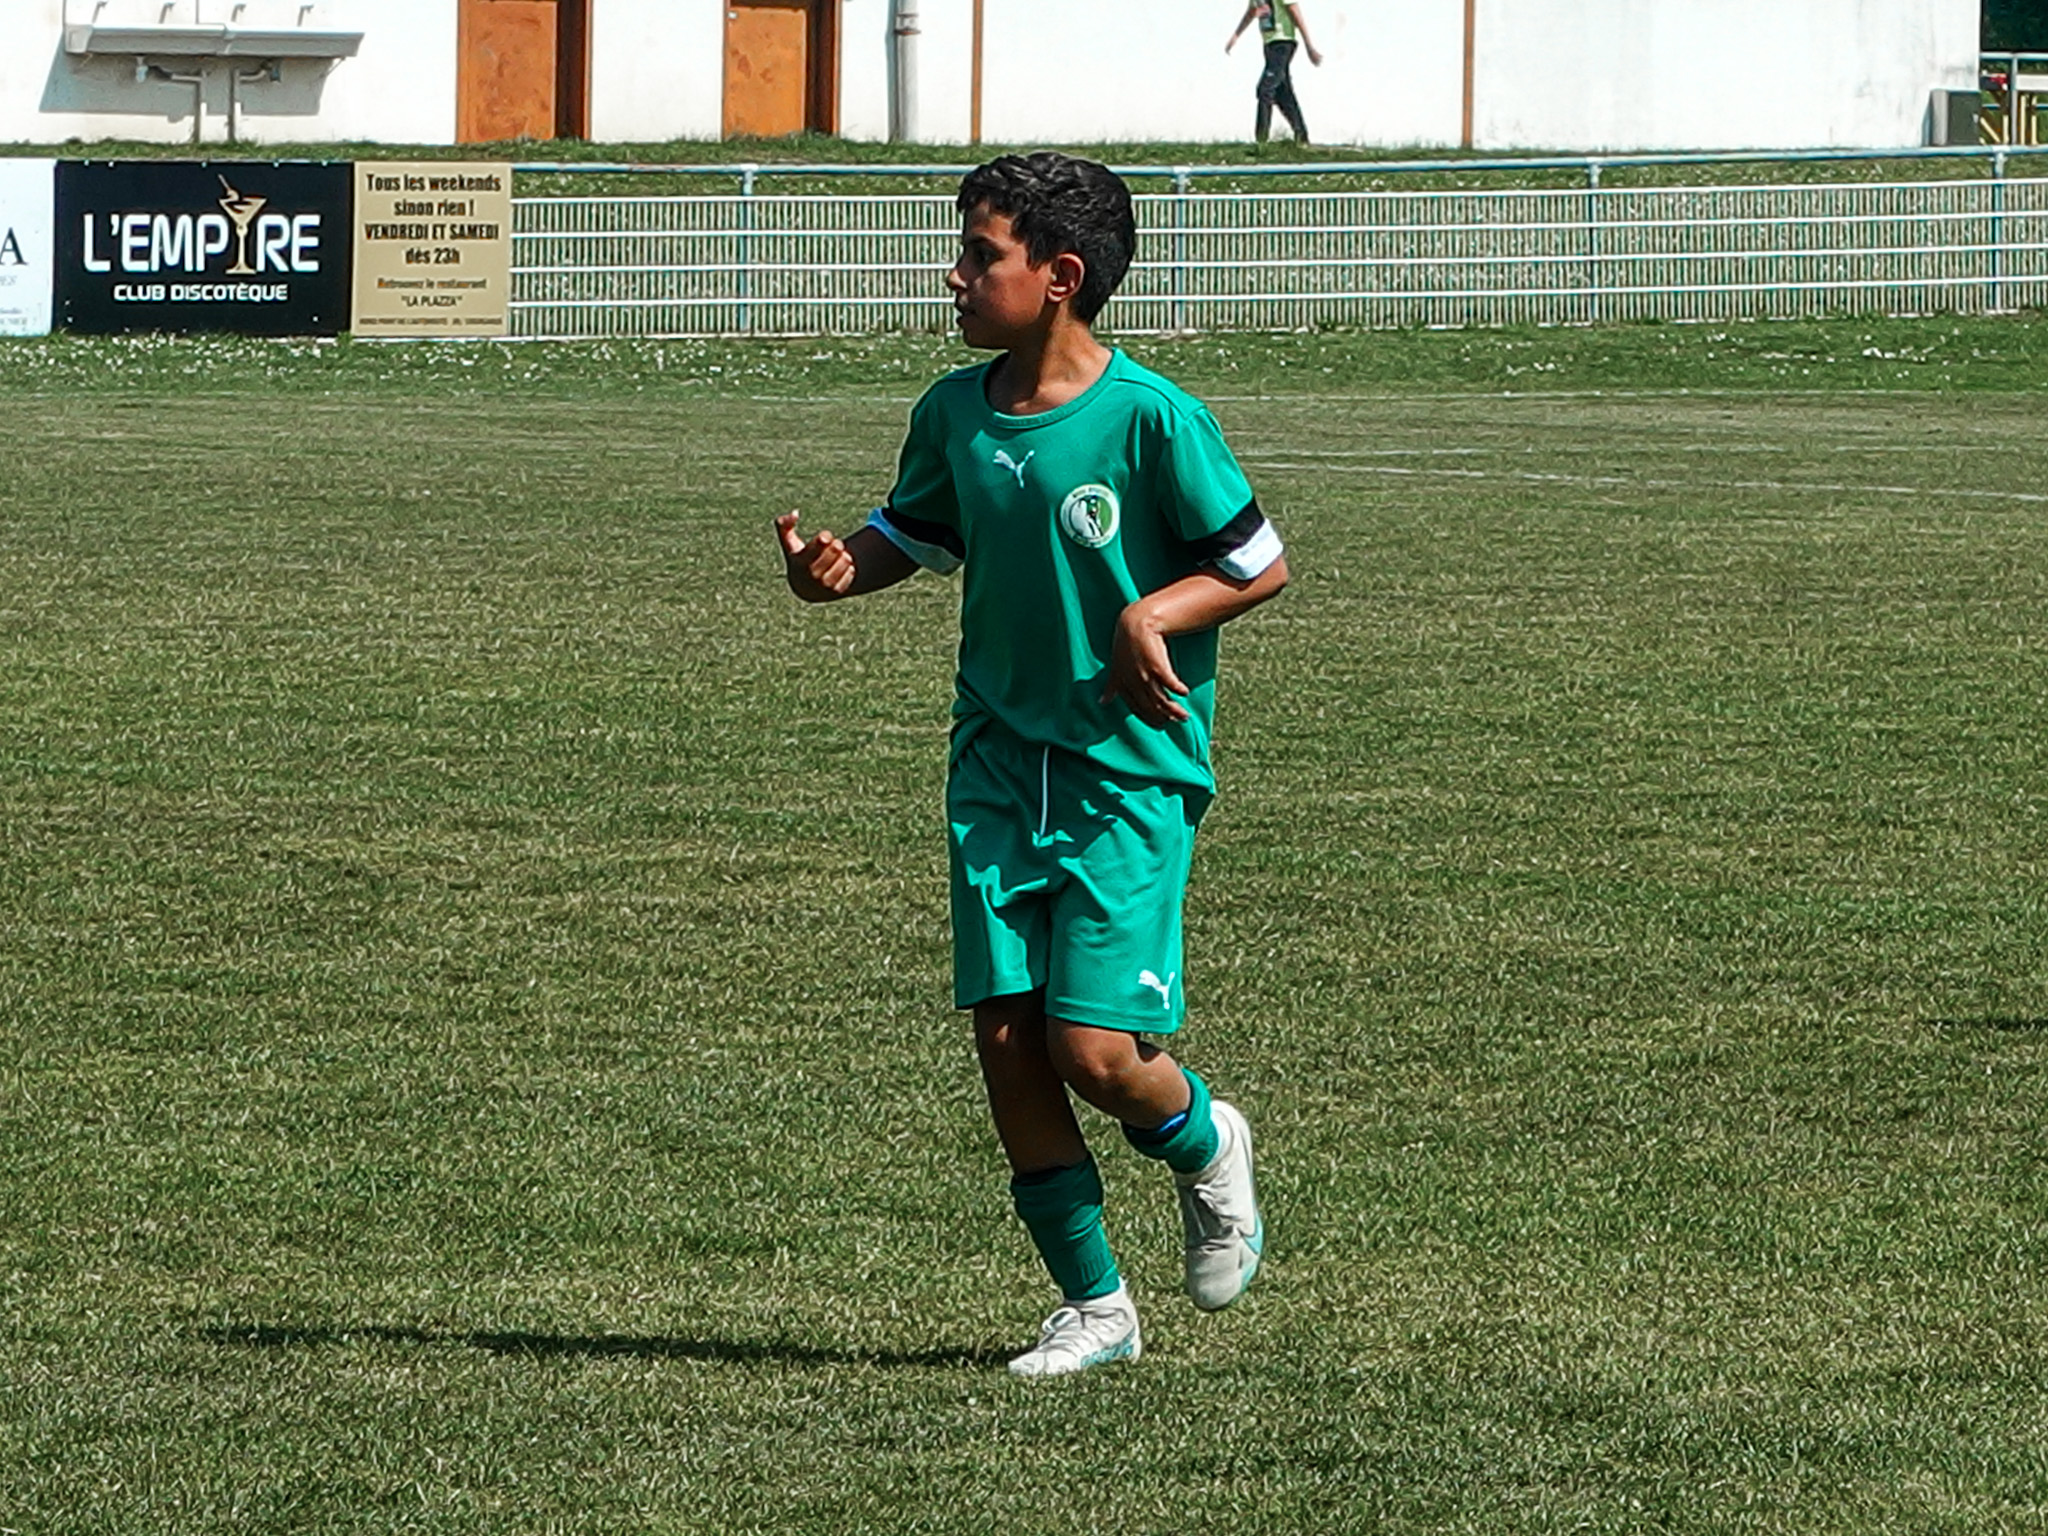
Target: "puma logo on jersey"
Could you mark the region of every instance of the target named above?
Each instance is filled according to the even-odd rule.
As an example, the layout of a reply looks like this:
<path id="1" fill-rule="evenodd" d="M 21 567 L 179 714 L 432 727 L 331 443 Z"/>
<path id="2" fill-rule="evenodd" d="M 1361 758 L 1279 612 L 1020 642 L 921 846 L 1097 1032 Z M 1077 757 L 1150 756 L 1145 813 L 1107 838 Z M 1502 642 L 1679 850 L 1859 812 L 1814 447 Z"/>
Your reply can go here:
<path id="1" fill-rule="evenodd" d="M 1020 488 L 1023 484 L 1025 467 L 1035 454 L 1035 450 L 1027 452 L 1022 461 L 1014 460 L 1006 450 L 998 449 L 994 454 L 992 462 L 1011 471 L 1015 476 Z"/>
<path id="2" fill-rule="evenodd" d="M 1150 969 L 1140 971 L 1138 979 L 1139 983 L 1159 993 L 1163 1007 L 1171 1008 L 1171 989 L 1177 973 L 1171 973 L 1163 980 Z"/>

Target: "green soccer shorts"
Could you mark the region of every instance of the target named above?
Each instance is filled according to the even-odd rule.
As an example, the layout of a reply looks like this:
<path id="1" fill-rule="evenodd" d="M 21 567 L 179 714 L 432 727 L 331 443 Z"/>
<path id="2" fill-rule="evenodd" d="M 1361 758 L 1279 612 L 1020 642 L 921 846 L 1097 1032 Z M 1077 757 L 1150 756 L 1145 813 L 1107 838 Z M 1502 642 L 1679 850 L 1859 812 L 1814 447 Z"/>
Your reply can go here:
<path id="1" fill-rule="evenodd" d="M 1047 1015 L 1085 1025 L 1162 1035 L 1178 1030 L 1183 1016 L 1183 901 L 1197 827 L 1210 798 L 1205 790 L 1116 776 L 1069 751 L 1027 743 L 990 722 L 957 742 L 948 782 L 956 1007 L 968 1008 L 989 998 L 1044 989 Z"/>

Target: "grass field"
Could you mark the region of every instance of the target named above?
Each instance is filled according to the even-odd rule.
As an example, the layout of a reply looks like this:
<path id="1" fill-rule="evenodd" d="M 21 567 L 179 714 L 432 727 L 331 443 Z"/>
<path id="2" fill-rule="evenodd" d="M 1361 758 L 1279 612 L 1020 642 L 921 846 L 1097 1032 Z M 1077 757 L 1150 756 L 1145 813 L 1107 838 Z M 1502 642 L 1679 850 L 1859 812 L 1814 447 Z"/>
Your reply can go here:
<path id="1" fill-rule="evenodd" d="M 2040 433 L 2048 322 L 2016 320 L 1133 341 L 1133 350 L 1210 398 L 1292 548 L 1293 589 L 1226 637 L 1218 800 L 1191 893 L 1191 1060 L 1255 1120 L 1271 1234 L 1269 1271 L 1236 1309 L 1204 1318 L 1176 1297 L 1178 1225 L 1158 1172 L 1100 1135 L 1115 1238 L 1148 1320 L 1145 1361 L 1062 1384 L 1013 1384 L 1000 1371 L 1051 1301 L 1008 1206 L 962 1023 L 948 1008 L 939 799 L 953 616 L 944 581 L 819 611 L 784 595 L 766 524 L 789 505 L 840 526 L 885 491 L 907 402 L 955 353 L 937 340 L 440 348 L 63 338 L 0 347 L 0 1392 L 0 1528 L 10 1532 L 2000 1532 L 2048 1524 L 2048 1181 L 2040 1135 L 2048 1082 L 2048 452 Z"/>

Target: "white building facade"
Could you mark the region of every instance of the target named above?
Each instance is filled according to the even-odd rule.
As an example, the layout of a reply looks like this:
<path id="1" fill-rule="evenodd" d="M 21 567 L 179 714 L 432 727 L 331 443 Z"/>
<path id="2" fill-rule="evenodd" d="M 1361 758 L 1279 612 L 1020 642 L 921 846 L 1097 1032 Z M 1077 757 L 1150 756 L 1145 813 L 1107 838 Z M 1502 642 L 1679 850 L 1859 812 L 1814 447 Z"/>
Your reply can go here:
<path id="1" fill-rule="evenodd" d="M 0 142 L 48 145 L 122 138 L 172 143 L 456 143 L 567 136 L 610 142 L 654 142 L 815 129 L 861 139 L 906 138 L 935 145 L 1243 140 L 1250 137 L 1260 52 L 1255 30 L 1224 54 L 1243 0 L 0 0 Z M 1293 78 L 1316 141 L 1341 145 L 1567 151 L 1882 148 L 1928 143 L 1934 92 L 1977 88 L 1979 0 L 1299 0 L 1323 65 L 1297 57 Z"/>

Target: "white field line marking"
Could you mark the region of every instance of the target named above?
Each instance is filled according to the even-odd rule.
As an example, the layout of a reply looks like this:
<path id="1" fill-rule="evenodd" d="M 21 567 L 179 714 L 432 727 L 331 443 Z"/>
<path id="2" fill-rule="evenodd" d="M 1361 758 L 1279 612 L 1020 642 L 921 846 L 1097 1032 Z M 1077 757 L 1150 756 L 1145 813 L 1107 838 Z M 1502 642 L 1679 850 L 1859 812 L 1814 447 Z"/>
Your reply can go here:
<path id="1" fill-rule="evenodd" d="M 1265 462 L 1284 457 L 1318 460 L 1469 457 L 1499 455 L 1500 449 L 1466 447 L 1462 448 L 1438 448 L 1328 449 L 1296 448 L 1281 450 L 1248 449 L 1237 456 L 1245 462 Z M 1778 455 L 1794 451 L 1784 445 L 1767 442 L 1708 442 L 1658 443 L 1656 451 L 1665 454 Z M 1833 454 L 1926 454 L 1936 451 L 1924 445 L 1844 444 L 1823 450 Z"/>
<path id="2" fill-rule="evenodd" d="M 1926 389 L 1861 387 L 1841 389 L 1818 386 L 1809 389 L 1733 388 L 1600 389 L 1544 391 L 1483 390 L 1256 394 L 1199 393 L 1205 403 L 1266 403 L 1315 405 L 1358 403 L 1468 402 L 1479 403 L 1599 400 L 1735 399 L 1748 401 L 1806 403 L 1875 397 L 1919 397 L 1932 393 Z M 828 393 L 757 393 L 723 389 L 724 380 L 690 376 L 678 365 L 679 379 L 663 381 L 701 390 L 720 401 L 812 406 L 855 404 L 896 407 L 914 405 L 922 395 L 869 394 L 856 385 Z M 589 400 L 574 402 L 578 409 L 643 413 L 649 404 L 644 397 L 630 400 Z M 69 385 L 15 390 L 10 399 L 72 401 L 78 397 Z M 197 389 L 178 393 L 179 402 L 246 399 L 242 391 Z M 337 414 L 359 412 L 359 401 L 326 402 L 309 400 L 293 403 Z M 123 380 L 125 387 L 100 398 L 115 399 L 125 395 L 155 396 L 146 384 Z M 420 374 L 429 382 L 462 375 Z M 679 394 L 675 398 L 701 404 L 701 397 Z M 389 377 L 380 382 L 402 384 L 409 381 Z M 448 404 L 464 403 L 450 396 Z M 935 369 L 932 379 L 944 376 Z"/>
<path id="3" fill-rule="evenodd" d="M 1242 461 L 1263 463 L 1291 459 L 1306 459 L 1318 462 L 1353 459 L 1481 457 L 1497 457 L 1504 453 L 1533 454 L 1533 449 L 1461 447 L 1455 448 L 1316 449 L 1311 448 L 1271 449 L 1249 449 L 1237 454 Z M 1707 443 L 1703 444 L 1659 444 L 1656 451 L 1721 452 L 1785 452 L 1776 445 L 1727 445 Z"/>
<path id="4" fill-rule="evenodd" d="M 1494 390 L 1482 389 L 1429 391 L 1260 393 L 1242 394 L 1207 392 L 1199 396 L 1207 403 L 1300 403 L 1310 405 L 1336 403 L 1473 402 L 1477 403 L 1600 400 L 1734 399 L 1750 401 L 1809 403 L 1835 398 L 1914 397 L 1933 393 L 1926 389 L 1874 387 L 1835 388 L 1819 385 L 1802 388 L 1774 386 L 1716 388 L 1676 387 L 1629 389 Z"/>
<path id="5" fill-rule="evenodd" d="M 1238 456 L 1249 461 L 1288 457 L 1324 460 L 1430 457 L 1468 457 L 1499 453 L 1498 449 L 1462 448 L 1309 449 L 1269 450 L 1249 449 Z M 1714 454 L 1781 454 L 1793 451 L 1784 445 L 1767 442 L 1710 442 L 1658 443 L 1658 453 Z M 1836 454 L 1926 454 L 1936 451 L 1925 445 L 1843 444 L 1824 450 Z"/>
<path id="6" fill-rule="evenodd" d="M 1499 479 L 1524 482 L 1607 487 L 1691 490 L 1728 490 L 1785 493 L 1861 494 L 1929 499 L 1968 499 L 2048 504 L 2048 493 L 1818 482 L 1788 482 L 1761 480 L 1718 481 L 1690 479 L 1651 479 L 1621 475 L 1589 476 L 1550 472 L 1418 467 L 1254 459 L 1260 469 L 1405 477 L 1428 477 L 1479 480 Z"/>
<path id="7" fill-rule="evenodd" d="M 1248 450 L 1238 455 L 1243 460 L 1260 460 L 1283 457 L 1306 458 L 1319 460 L 1332 459 L 1414 457 L 1468 457 L 1497 452 L 1491 449 L 1466 447 L 1425 449 L 1417 448 L 1356 449 L 1320 449 Z"/>

